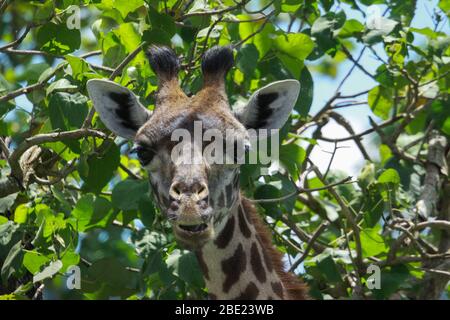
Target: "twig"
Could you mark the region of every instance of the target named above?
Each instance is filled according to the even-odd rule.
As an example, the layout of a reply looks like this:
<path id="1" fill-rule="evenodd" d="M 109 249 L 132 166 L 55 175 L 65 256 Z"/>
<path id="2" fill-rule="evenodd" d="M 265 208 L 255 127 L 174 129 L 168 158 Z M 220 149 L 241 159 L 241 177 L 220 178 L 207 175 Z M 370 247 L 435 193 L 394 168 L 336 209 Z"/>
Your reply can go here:
<path id="1" fill-rule="evenodd" d="M 105 134 L 99 131 L 90 129 L 78 129 L 78 130 L 40 134 L 34 136 L 30 138 L 25 139 L 11 154 L 8 161 L 10 165 L 11 171 L 11 176 L 15 178 L 18 183 L 22 181 L 23 177 L 22 169 L 20 163 L 20 158 L 27 150 L 33 146 L 45 143 L 51 142 L 60 141 L 64 139 L 78 139 L 84 137 L 91 136 L 106 139 L 107 137 Z M 0 191 L 2 188 L 0 185 Z"/>
<path id="2" fill-rule="evenodd" d="M 362 257 L 362 247 L 361 243 L 359 226 L 357 224 L 353 215 L 348 206 L 341 197 L 334 189 L 333 187 L 328 188 L 330 193 L 335 199 L 338 203 L 341 208 L 341 211 L 344 215 L 354 233 L 354 237 L 356 253 L 357 254 L 356 259 L 356 268 L 361 275 L 364 271 L 364 265 Z M 314 171 L 319 180 L 326 185 L 324 178 L 320 172 L 316 167 Z M 313 166 L 314 164 L 310 160 L 309 161 Z"/>
<path id="3" fill-rule="evenodd" d="M 0 47 L 0 51 L 5 51 L 5 50 L 10 48 L 14 48 L 20 44 L 25 38 L 31 29 L 31 25 L 27 25 L 22 35 L 15 40 L 10 43 Z"/>
<path id="4" fill-rule="evenodd" d="M 146 42 L 143 42 L 120 63 L 112 73 L 109 78 L 109 80 L 114 80 L 114 78 L 121 74 L 122 71 L 125 66 L 138 55 L 141 50 L 146 44 Z"/>
<path id="5" fill-rule="evenodd" d="M 254 36 L 262 31 L 272 15 L 276 12 L 274 10 L 267 15 L 265 20 L 257 30 L 246 37 L 238 42 L 232 45 L 232 46 L 234 49 L 238 48 L 247 41 Z"/>
<path id="6" fill-rule="evenodd" d="M 339 92 L 347 79 L 348 79 L 354 70 L 356 66 L 359 62 L 363 55 L 366 48 L 365 46 L 361 51 L 360 53 L 356 59 L 353 65 L 348 72 L 344 77 L 337 87 L 336 92 Z"/>
<path id="7" fill-rule="evenodd" d="M 8 159 L 10 154 L 9 149 L 4 140 L 1 136 L 0 138 L 0 149 L 2 152 L 6 160 L 7 159 Z"/>
<path id="8" fill-rule="evenodd" d="M 44 283 L 42 283 L 38 288 L 32 298 L 32 300 L 36 300 L 40 299 L 40 297 L 45 287 Z"/>
<path id="9" fill-rule="evenodd" d="M 294 222 L 290 221 L 288 217 L 286 215 L 282 215 L 281 217 L 281 221 L 291 229 L 299 239 L 305 242 L 310 242 L 312 236 L 309 235 L 299 228 L 297 226 Z M 327 247 L 316 239 L 316 241 L 312 242 L 311 241 L 311 246 L 316 252 L 320 253 L 324 251 Z"/>
<path id="10" fill-rule="evenodd" d="M 337 123 L 347 130 L 349 134 L 354 136 L 356 134 L 355 133 L 351 125 L 346 118 L 344 118 L 341 114 L 334 112 L 330 112 L 329 114 L 336 122 Z M 370 161 L 371 161 L 371 159 L 361 141 L 360 138 L 355 138 L 354 141 L 360 150 L 365 160 Z M 336 140 L 335 143 L 337 143 Z"/>
<path id="11" fill-rule="evenodd" d="M 217 10 L 206 11 L 202 11 L 187 13 L 182 16 L 178 19 L 178 21 L 182 21 L 188 18 L 195 16 L 205 16 L 221 14 L 235 10 L 241 7 L 246 5 L 249 1 L 250 0 L 244 0 L 241 2 L 234 6 L 221 9 Z"/>
<path id="12" fill-rule="evenodd" d="M 131 171 L 131 170 L 121 163 L 120 162 L 119 166 L 122 170 L 126 172 L 132 179 L 141 180 L 142 178 L 142 177 L 135 173 Z"/>
<path id="13" fill-rule="evenodd" d="M 371 78 L 375 80 L 375 77 L 362 66 L 359 62 L 359 61 L 354 58 L 345 46 L 341 43 L 341 48 L 342 50 L 349 59 L 365 74 Z"/>
<path id="14" fill-rule="evenodd" d="M 349 176 L 335 183 L 329 184 L 322 187 L 313 188 L 307 189 L 302 188 L 298 188 L 298 190 L 293 192 L 289 194 L 278 198 L 264 199 L 251 199 L 249 200 L 255 203 L 266 203 L 277 202 L 285 200 L 302 193 L 309 193 L 317 191 L 326 190 L 327 190 L 339 185 L 351 183 L 355 183 L 357 181 L 351 181 L 352 178 L 353 177 Z"/>
<path id="15" fill-rule="evenodd" d="M 301 257 L 292 264 L 289 270 L 291 272 L 295 270 L 304 260 L 308 255 L 313 246 L 314 243 L 317 239 L 329 225 L 329 221 L 323 221 L 319 226 L 315 232 L 313 234 L 308 242 L 304 252 Z"/>

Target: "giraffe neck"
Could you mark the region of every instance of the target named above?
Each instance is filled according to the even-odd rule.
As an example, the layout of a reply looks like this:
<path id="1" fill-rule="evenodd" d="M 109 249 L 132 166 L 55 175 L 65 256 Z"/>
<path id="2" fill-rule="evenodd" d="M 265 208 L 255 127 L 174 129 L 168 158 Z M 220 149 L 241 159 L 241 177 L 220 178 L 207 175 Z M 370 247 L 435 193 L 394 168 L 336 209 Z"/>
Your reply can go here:
<path id="1" fill-rule="evenodd" d="M 211 298 L 216 299 L 287 299 L 292 298 L 289 290 L 291 285 L 282 280 L 286 277 L 281 260 L 281 255 L 273 246 L 266 230 L 252 205 L 244 198 L 230 213 L 224 227 L 214 241 L 205 244 L 196 254 L 203 272 L 204 278 Z M 304 292 L 304 287 L 296 288 Z"/>

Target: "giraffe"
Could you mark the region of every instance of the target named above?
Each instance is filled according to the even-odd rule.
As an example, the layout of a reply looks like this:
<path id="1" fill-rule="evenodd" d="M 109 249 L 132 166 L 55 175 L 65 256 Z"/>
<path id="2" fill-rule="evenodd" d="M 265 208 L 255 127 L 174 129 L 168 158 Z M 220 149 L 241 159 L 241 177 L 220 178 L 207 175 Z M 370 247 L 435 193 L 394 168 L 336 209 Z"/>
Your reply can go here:
<path id="1" fill-rule="evenodd" d="M 192 132 L 196 122 L 200 122 L 203 130 L 210 129 L 231 132 L 234 145 L 248 146 L 248 129 L 280 129 L 287 120 L 298 97 L 300 85 L 298 81 L 289 79 L 272 83 L 256 91 L 246 104 L 235 110 L 231 110 L 225 88 L 225 76 L 234 64 L 233 51 L 230 47 L 215 46 L 205 52 L 201 64 L 204 85 L 197 94 L 187 97 L 178 83 L 179 61 L 175 53 L 168 47 L 151 46 L 146 52 L 150 65 L 158 79 L 158 89 L 155 96 L 155 109 L 151 112 L 140 103 L 138 98 L 132 91 L 109 80 L 93 79 L 87 82 L 87 91 L 103 123 L 114 133 L 134 142 L 138 158 L 147 171 L 151 188 L 155 201 L 171 225 L 177 242 L 183 247 L 195 252 L 211 299 L 307 299 L 307 286 L 293 274 L 285 271 L 281 254 L 273 246 L 271 236 L 252 203 L 241 194 L 239 183 L 239 164 L 212 164 L 205 161 L 202 152 L 206 147 L 190 140 L 184 142 L 183 146 L 190 152 L 173 154 L 176 144 L 171 136 L 178 128 Z M 194 162 L 182 161 L 186 154 L 199 156 L 200 161 Z"/>

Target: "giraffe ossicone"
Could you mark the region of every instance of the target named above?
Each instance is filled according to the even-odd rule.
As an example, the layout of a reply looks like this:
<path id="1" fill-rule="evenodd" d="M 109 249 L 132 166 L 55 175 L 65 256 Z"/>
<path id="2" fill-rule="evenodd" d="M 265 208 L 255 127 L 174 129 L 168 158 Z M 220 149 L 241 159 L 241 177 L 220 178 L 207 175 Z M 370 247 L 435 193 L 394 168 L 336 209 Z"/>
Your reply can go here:
<path id="1" fill-rule="evenodd" d="M 299 95 L 300 85 L 298 81 L 290 79 L 271 83 L 256 91 L 246 104 L 231 110 L 225 88 L 225 76 L 234 63 L 232 48 L 215 46 L 205 52 L 202 61 L 203 87 L 194 96 L 188 97 L 181 88 L 178 81 L 179 60 L 170 48 L 151 46 L 147 52 L 149 62 L 158 79 L 155 107 L 152 113 L 142 105 L 132 91 L 111 81 L 99 79 L 89 80 L 87 84 L 88 93 L 102 121 L 115 134 L 134 141 L 139 160 L 148 172 L 150 184 L 157 204 L 172 226 L 175 237 L 180 245 L 196 252 L 211 299 L 306 299 L 306 286 L 293 274 L 285 271 L 281 254 L 273 246 L 270 234 L 252 203 L 241 195 L 239 183 L 239 161 L 231 161 L 210 161 L 205 154 L 211 144 L 218 141 L 211 131 L 222 134 L 224 138 L 221 143 L 232 141 L 229 145 L 237 151 L 249 145 L 249 130 L 254 129 L 259 139 L 266 139 L 285 124 Z M 201 123 L 200 142 L 195 139 L 197 123 Z M 190 135 L 180 143 L 173 135 L 186 136 L 186 131 Z M 209 151 L 211 155 L 217 155 L 217 148 Z"/>

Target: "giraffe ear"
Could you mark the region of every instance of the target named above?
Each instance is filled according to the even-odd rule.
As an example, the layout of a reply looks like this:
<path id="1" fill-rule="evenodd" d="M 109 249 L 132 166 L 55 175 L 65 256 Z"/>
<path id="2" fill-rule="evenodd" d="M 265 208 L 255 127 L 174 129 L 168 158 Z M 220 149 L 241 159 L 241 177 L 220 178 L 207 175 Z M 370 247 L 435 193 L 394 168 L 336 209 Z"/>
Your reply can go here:
<path id="1" fill-rule="evenodd" d="M 114 133 L 122 137 L 129 139 L 133 139 L 137 131 L 149 118 L 151 114 L 139 101 L 136 95 L 130 90 L 120 85 L 108 80 L 96 79 L 92 79 L 87 82 L 87 89 L 89 96 L 93 102 L 94 107 L 104 124 Z"/>
<path id="2" fill-rule="evenodd" d="M 243 105 L 235 111 L 236 118 L 248 129 L 280 129 L 286 122 L 297 100 L 300 89 L 300 84 L 297 80 L 289 79 L 271 83 L 260 89 L 253 94 L 246 105 Z"/>

